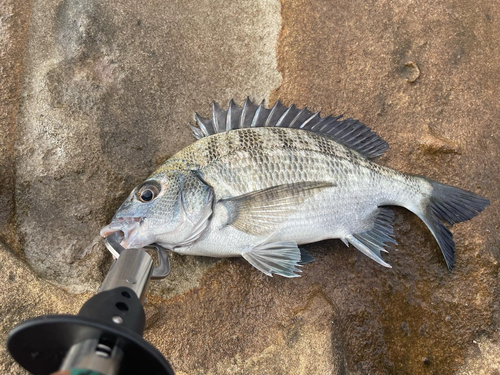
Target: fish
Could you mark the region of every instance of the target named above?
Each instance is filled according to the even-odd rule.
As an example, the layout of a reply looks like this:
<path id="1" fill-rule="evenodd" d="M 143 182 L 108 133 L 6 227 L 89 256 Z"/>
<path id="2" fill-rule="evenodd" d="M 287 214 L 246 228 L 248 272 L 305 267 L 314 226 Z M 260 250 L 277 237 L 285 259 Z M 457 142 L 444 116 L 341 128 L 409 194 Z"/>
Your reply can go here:
<path id="1" fill-rule="evenodd" d="M 401 206 L 417 215 L 426 225 L 439 245 L 447 266 L 451 271 L 455 257 L 455 246 L 452 234 L 445 224 L 451 225 L 474 218 L 489 205 L 488 199 L 474 193 L 420 176 L 402 173 L 379 164 L 373 160 L 388 150 L 388 144 L 367 126 L 357 120 L 340 116 L 322 116 L 307 109 L 283 105 L 279 100 L 270 108 L 266 108 L 263 101 L 258 105 L 247 98 L 241 107 L 231 100 L 226 111 L 213 101 L 211 118 L 205 118 L 195 113 L 195 124 L 188 124 L 197 140 L 171 157 L 132 191 L 111 220 L 100 232 L 103 238 L 119 231 L 123 248 L 140 248 L 154 243 L 179 254 L 222 258 L 242 257 L 254 267 L 268 276 L 300 277 L 303 265 L 315 260 L 301 245 L 328 239 L 340 239 L 348 246 L 352 246 L 382 266 L 391 267 L 382 256 L 397 245 L 393 229 L 394 213 L 390 206 Z"/>

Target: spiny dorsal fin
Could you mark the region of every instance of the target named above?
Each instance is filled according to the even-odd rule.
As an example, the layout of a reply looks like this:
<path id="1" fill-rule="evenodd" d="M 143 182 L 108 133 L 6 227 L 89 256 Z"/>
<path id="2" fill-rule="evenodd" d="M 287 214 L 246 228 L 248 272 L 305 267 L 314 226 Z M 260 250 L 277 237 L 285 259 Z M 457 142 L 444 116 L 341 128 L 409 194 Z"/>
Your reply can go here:
<path id="1" fill-rule="evenodd" d="M 222 109 L 214 100 L 212 107 L 212 119 L 204 119 L 196 113 L 195 118 L 197 127 L 189 124 L 197 140 L 214 134 L 241 128 L 258 127 L 274 127 L 295 128 L 314 132 L 325 135 L 342 144 L 353 149 L 368 158 L 372 158 L 382 155 L 388 148 L 388 144 L 368 127 L 357 120 L 351 118 L 341 119 L 342 115 L 335 117 L 331 116 L 321 117 L 318 112 L 312 113 L 306 107 L 302 109 L 296 108 L 293 104 L 289 107 L 285 106 L 278 100 L 271 109 L 265 108 L 262 101 L 259 105 L 253 104 L 248 97 L 241 108 L 231 100 L 227 110 Z"/>

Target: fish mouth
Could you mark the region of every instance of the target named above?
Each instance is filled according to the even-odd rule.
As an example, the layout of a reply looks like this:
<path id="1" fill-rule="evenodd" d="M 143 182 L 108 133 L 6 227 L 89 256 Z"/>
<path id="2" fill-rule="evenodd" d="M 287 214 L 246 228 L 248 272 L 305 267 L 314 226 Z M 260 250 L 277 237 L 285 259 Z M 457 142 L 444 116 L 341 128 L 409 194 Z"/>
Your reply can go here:
<path id="1" fill-rule="evenodd" d="M 111 223 L 101 229 L 100 235 L 105 238 L 109 236 L 114 233 L 119 233 L 119 235 L 122 239 L 120 243 L 125 249 L 134 248 L 138 248 L 144 246 L 144 244 L 140 244 L 137 237 L 138 233 L 138 230 L 143 219 L 142 217 L 119 217 L 114 219 L 113 219 Z"/>

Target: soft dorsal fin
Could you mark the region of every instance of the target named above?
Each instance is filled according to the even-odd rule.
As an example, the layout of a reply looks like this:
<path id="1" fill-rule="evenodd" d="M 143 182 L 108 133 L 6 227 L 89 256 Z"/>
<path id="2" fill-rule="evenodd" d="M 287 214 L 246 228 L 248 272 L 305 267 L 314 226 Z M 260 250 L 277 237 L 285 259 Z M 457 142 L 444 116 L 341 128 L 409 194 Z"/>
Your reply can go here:
<path id="1" fill-rule="evenodd" d="M 351 148 L 369 158 L 373 158 L 382 155 L 388 148 L 388 144 L 368 127 L 357 120 L 351 118 L 341 119 L 342 115 L 335 117 L 331 116 L 321 117 L 318 111 L 313 114 L 306 107 L 302 109 L 296 108 L 293 104 L 289 107 L 284 106 L 279 100 L 269 109 L 264 107 L 263 102 L 256 106 L 248 97 L 241 108 L 231 100 L 227 110 L 222 109 L 215 101 L 212 105 L 212 119 L 206 119 L 195 113 L 196 126 L 190 125 L 194 135 L 198 139 L 219 133 L 236 129 L 256 127 L 274 127 L 295 128 L 318 133 L 327 136 L 344 145 Z"/>

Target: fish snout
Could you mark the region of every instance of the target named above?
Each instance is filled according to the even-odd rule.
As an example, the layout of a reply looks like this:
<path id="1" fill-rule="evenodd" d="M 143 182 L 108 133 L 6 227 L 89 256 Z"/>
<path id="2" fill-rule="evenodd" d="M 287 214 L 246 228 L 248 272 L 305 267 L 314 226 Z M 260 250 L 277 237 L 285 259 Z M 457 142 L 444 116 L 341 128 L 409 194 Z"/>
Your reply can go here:
<path id="1" fill-rule="evenodd" d="M 112 222 L 101 229 L 100 235 L 105 238 L 116 232 L 120 232 L 121 241 L 120 244 L 125 248 L 132 248 L 137 247 L 134 240 L 137 236 L 138 232 L 142 219 L 143 218 L 137 217 L 118 217 L 120 218 L 115 218 Z"/>
<path id="2" fill-rule="evenodd" d="M 105 238 L 112 234 L 116 232 L 122 232 L 122 236 L 123 235 L 122 226 L 121 224 L 112 222 L 101 229 L 100 234 L 103 238 Z"/>

